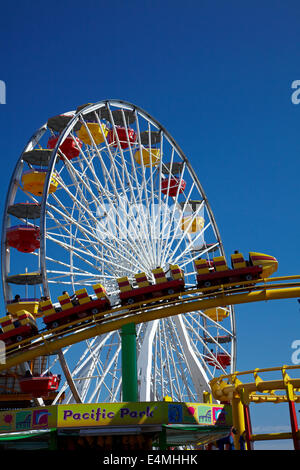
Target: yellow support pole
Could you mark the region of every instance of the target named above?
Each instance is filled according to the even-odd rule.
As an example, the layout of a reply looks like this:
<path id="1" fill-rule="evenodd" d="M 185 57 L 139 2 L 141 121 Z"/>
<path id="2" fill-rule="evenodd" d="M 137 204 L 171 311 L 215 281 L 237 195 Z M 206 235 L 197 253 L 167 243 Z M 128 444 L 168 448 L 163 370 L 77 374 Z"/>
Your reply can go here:
<path id="1" fill-rule="evenodd" d="M 240 439 L 243 434 L 244 436 L 245 430 L 244 410 L 243 405 L 240 397 L 238 394 L 234 394 L 234 397 L 233 397 L 231 402 L 232 406 L 232 410 L 233 426 L 236 432 L 233 436 L 235 449 L 240 451 Z"/>
<path id="2" fill-rule="evenodd" d="M 203 394 L 203 403 L 212 404 L 212 394 L 210 392 L 204 391 Z"/>

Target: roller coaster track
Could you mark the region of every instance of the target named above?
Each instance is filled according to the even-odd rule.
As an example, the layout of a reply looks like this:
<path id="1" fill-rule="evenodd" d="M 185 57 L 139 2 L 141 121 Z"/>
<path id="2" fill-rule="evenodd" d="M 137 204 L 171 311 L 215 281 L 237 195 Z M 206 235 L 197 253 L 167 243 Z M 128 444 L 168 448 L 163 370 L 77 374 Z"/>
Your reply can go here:
<path id="1" fill-rule="evenodd" d="M 210 381 L 211 391 L 214 398 L 222 402 L 230 402 L 232 406 L 233 422 L 236 432 L 234 437 L 236 449 L 240 449 L 240 437 L 243 436 L 247 445 L 247 450 L 253 449 L 252 445 L 253 441 L 266 440 L 291 439 L 293 440 L 295 450 L 300 450 L 300 432 L 298 425 L 296 414 L 295 403 L 300 403 L 300 380 L 299 375 L 300 365 L 292 366 L 285 365 L 281 367 L 271 368 L 263 368 L 245 371 L 216 377 Z M 291 432 L 259 434 L 252 434 L 252 428 L 249 407 L 250 403 L 288 403 L 291 426 Z M 294 374 L 298 372 L 298 377 L 291 377 L 290 373 Z"/>
<path id="2" fill-rule="evenodd" d="M 300 403 L 300 377 L 293 378 L 288 375 L 287 370 L 292 372 L 295 371 L 299 373 L 300 369 L 299 365 L 290 366 L 286 365 L 285 366 L 273 368 L 264 368 L 240 372 L 236 372 L 232 374 L 222 375 L 210 381 L 212 393 L 215 399 L 222 401 L 230 401 L 237 393 L 241 398 L 242 402 L 247 405 L 251 402 L 256 403 L 270 402 L 275 403 L 287 402 L 290 400 Z M 261 375 L 266 373 L 270 376 L 272 372 L 279 373 L 281 377 L 273 376 L 268 380 L 262 378 Z M 252 382 L 242 382 L 243 377 L 253 376 Z M 277 394 L 276 391 L 285 391 L 285 394 Z"/>
<path id="3" fill-rule="evenodd" d="M 254 302 L 300 297 L 300 275 L 296 276 L 276 277 L 254 281 L 243 282 L 243 286 L 239 283 L 229 284 L 198 289 L 189 289 L 179 294 L 170 295 L 155 299 L 151 299 L 142 303 L 136 303 L 129 306 L 119 306 L 86 318 L 84 323 L 78 325 L 78 321 L 54 329 L 41 332 L 36 336 L 6 348 L 6 364 L 0 364 L 0 371 L 6 370 L 12 367 L 40 356 L 58 353 L 62 348 L 108 332 L 118 330 L 124 325 L 130 323 L 138 324 L 190 312 L 202 311 L 210 308 Z M 204 317 L 206 313 L 201 313 Z"/>

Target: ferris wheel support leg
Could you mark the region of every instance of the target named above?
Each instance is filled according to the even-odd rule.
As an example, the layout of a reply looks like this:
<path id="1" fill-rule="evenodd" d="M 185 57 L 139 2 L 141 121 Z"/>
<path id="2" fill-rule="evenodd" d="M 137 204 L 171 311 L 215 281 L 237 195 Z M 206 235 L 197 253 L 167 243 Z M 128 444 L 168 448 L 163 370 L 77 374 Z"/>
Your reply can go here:
<path id="1" fill-rule="evenodd" d="M 75 384 L 73 380 L 72 376 L 62 350 L 61 349 L 58 351 L 58 355 L 61 366 L 64 373 L 67 381 L 71 390 L 76 403 L 82 403 L 82 400 L 79 394 Z"/>
<path id="2" fill-rule="evenodd" d="M 128 402 L 134 402 L 138 401 L 137 371 L 136 337 L 136 328 L 134 323 L 128 323 L 130 324 L 123 325 L 121 329 L 122 353 L 122 391 L 123 401 Z"/>
<path id="3" fill-rule="evenodd" d="M 186 363 L 190 370 L 190 374 L 194 384 L 198 396 L 198 400 L 203 400 L 203 392 L 209 392 L 209 381 L 206 373 L 195 353 L 194 349 L 192 347 L 187 330 L 184 324 L 183 317 L 181 316 L 175 316 L 174 321 L 181 343 L 182 349 L 184 353 L 186 359 Z"/>
<path id="4" fill-rule="evenodd" d="M 140 348 L 139 354 L 137 362 L 138 373 L 139 393 L 139 401 L 151 401 L 151 375 L 153 356 L 153 350 L 152 346 L 157 329 L 159 320 L 155 320 L 148 323 L 146 332 L 144 336 L 143 342 Z"/>

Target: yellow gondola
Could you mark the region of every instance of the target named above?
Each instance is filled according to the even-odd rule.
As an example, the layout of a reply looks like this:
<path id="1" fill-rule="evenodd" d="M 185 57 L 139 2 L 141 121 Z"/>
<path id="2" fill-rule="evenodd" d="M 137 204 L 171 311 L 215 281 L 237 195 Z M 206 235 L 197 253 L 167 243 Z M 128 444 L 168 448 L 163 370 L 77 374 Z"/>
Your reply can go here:
<path id="1" fill-rule="evenodd" d="M 105 124 L 101 124 L 101 128 L 98 123 L 89 122 L 85 124 L 88 128 L 88 131 L 84 124 L 81 127 L 78 131 L 77 134 L 81 141 L 88 145 L 92 145 L 92 140 L 90 136 L 90 133 L 96 145 L 98 145 L 104 142 L 105 141 L 104 136 L 106 137 L 108 133 L 108 129 Z"/>
<path id="2" fill-rule="evenodd" d="M 142 161 L 145 167 L 155 166 L 159 163 L 160 159 L 160 150 L 154 148 L 150 150 L 150 149 L 145 148 L 141 150 L 143 151 L 138 150 L 135 152 L 134 157 L 137 163 L 141 165 L 142 165 Z"/>
<path id="3" fill-rule="evenodd" d="M 217 308 L 211 308 L 204 310 L 204 314 L 208 316 L 211 319 L 218 322 L 222 321 L 229 316 L 229 310 L 228 310 L 225 308 L 219 307 L 215 307 Z"/>
<path id="4" fill-rule="evenodd" d="M 181 229 L 189 233 L 195 233 L 200 231 L 203 229 L 205 221 L 203 217 L 199 216 L 193 218 L 193 216 L 187 216 L 182 218 L 181 225 Z"/>
<path id="5" fill-rule="evenodd" d="M 22 182 L 24 190 L 29 192 L 37 196 L 41 196 L 43 193 L 46 176 L 47 172 L 43 170 L 31 170 L 24 173 L 22 177 Z M 49 188 L 49 193 L 52 193 L 56 191 L 58 184 L 58 178 L 56 173 L 53 173 L 50 183 Z"/>

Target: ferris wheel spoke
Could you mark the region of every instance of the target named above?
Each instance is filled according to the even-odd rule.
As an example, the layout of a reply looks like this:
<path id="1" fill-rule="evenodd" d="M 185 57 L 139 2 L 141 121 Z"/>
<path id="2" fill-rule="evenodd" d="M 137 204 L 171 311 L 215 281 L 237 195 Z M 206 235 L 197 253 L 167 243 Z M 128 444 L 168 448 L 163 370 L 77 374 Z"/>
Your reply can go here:
<path id="1" fill-rule="evenodd" d="M 103 257 L 89 251 L 86 247 L 82 248 L 71 246 L 67 243 L 65 243 L 52 237 L 48 235 L 48 239 L 61 247 L 67 252 L 72 253 L 72 255 L 79 259 L 86 264 L 90 266 L 99 273 L 99 272 L 103 272 L 101 266 L 97 266 L 94 261 L 96 260 L 100 262 L 104 262 L 114 268 L 119 269 L 118 263 L 111 260 L 105 257 Z M 128 268 L 131 273 L 134 274 L 134 270 L 129 268 Z M 92 277 L 96 275 L 89 272 L 88 274 Z M 87 256 L 90 256 L 92 261 L 88 261 Z M 85 273 L 85 271 L 82 272 Z M 73 274 L 76 275 L 76 273 Z"/>
<path id="2" fill-rule="evenodd" d="M 93 359 L 94 358 L 89 355 L 90 348 L 94 345 L 94 354 L 98 354 L 100 350 L 109 340 L 113 334 L 113 332 L 109 332 L 107 335 L 93 338 L 92 341 L 86 341 L 87 347 L 80 358 L 73 371 L 73 373 L 76 377 Z"/>
<path id="3" fill-rule="evenodd" d="M 194 244 L 199 238 L 204 239 L 204 235 L 206 231 L 210 226 L 210 223 L 208 223 L 198 234 L 194 239 L 190 241 L 188 245 L 187 245 L 181 253 L 174 258 L 176 252 L 177 252 L 180 246 L 178 241 L 178 243 L 177 245 L 174 249 L 172 254 L 172 258 L 174 259 L 174 263 L 178 262 L 178 260 L 183 258 L 186 253 L 190 252 L 191 249 Z M 190 261 L 192 261 L 196 258 L 191 256 Z"/>
<path id="4" fill-rule="evenodd" d="M 147 188 L 145 173 L 145 169 L 144 160 L 142 157 L 141 159 L 142 179 L 141 190 L 144 191 L 144 197 L 145 195 L 144 201 L 146 206 L 147 212 L 148 217 L 151 211 Z M 137 133 L 139 149 L 140 153 L 142 151 L 142 147 L 140 133 L 140 129 L 138 116 L 135 110 L 136 125 L 137 127 Z M 150 159 L 150 166 L 152 169 L 152 156 L 151 151 L 149 151 Z"/>
<path id="5" fill-rule="evenodd" d="M 186 327 L 188 332 L 190 329 L 190 337 L 194 339 L 203 349 L 203 353 L 199 353 L 199 348 L 195 347 L 195 351 L 198 351 L 197 355 L 201 360 L 201 361 L 206 368 L 208 374 L 213 378 L 213 374 L 207 366 L 206 359 L 211 359 L 216 360 L 213 354 L 212 356 L 211 350 L 208 346 L 205 340 L 202 336 L 196 329 L 196 326 L 204 334 L 206 339 L 210 339 L 210 344 L 215 345 L 217 351 L 229 356 L 228 352 L 218 341 L 219 335 L 220 337 L 219 331 L 220 329 L 218 324 L 217 326 L 217 330 L 214 337 L 211 333 L 210 335 L 208 328 L 206 328 L 198 322 L 194 318 L 193 325 L 192 329 L 190 325 L 185 318 Z M 225 333 L 229 339 L 233 335 L 226 329 L 223 333 Z M 223 370 L 225 374 L 225 370 L 223 369 Z"/>
<path id="6" fill-rule="evenodd" d="M 74 273 L 69 271 L 64 272 L 62 271 L 53 270 L 49 269 L 48 271 L 49 275 L 48 278 L 49 282 L 54 282 L 54 281 L 61 284 L 68 283 L 67 279 L 68 281 L 69 276 L 71 276 L 74 284 L 75 285 L 82 283 L 86 284 L 87 283 L 89 284 L 93 282 L 96 283 L 99 278 L 99 274 L 98 276 L 93 273 L 82 273 L 78 272 Z"/>
<path id="7" fill-rule="evenodd" d="M 131 217 L 127 218 L 129 226 L 126 232 L 128 234 L 134 233 L 133 241 L 135 242 L 136 235 L 145 257 L 149 256 L 150 250 L 150 243 L 148 235 L 149 232 L 147 228 L 147 221 L 149 218 L 149 214 L 146 213 L 144 218 L 140 216 L 140 210 L 144 211 L 144 206 L 138 203 L 136 194 L 134 193 L 134 189 L 132 185 L 124 158 L 122 158 L 123 168 L 125 168 L 125 172 L 128 179 L 131 199 L 128 198 L 128 191 L 124 190 L 126 188 L 122 188 L 123 190 L 122 194 L 125 198 L 125 206 L 127 206 L 130 212 L 130 208 L 136 208 L 138 215 L 136 219 L 136 226 L 133 226 Z M 146 241 L 147 248 L 143 247 Z M 139 199 L 141 202 L 142 198 L 140 194 Z M 127 207 L 123 208 L 123 212 L 125 212 L 126 208 Z M 141 229 L 136 230 L 137 226 Z M 118 201 L 122 203 L 122 199 Z"/>
<path id="8" fill-rule="evenodd" d="M 176 377 L 177 389 L 177 395 L 179 401 L 185 401 L 187 397 L 190 402 L 194 398 L 190 392 L 190 388 L 187 379 L 187 372 L 185 368 L 183 368 L 183 364 L 185 364 L 185 357 L 181 347 L 177 351 L 177 361 L 174 367 L 174 372 Z M 170 333 L 172 340 L 173 345 L 181 345 L 177 332 L 176 327 L 171 317 L 168 321 L 171 323 Z"/>
<path id="9" fill-rule="evenodd" d="M 80 189 L 80 193 L 82 200 L 83 198 L 83 202 L 82 202 L 77 198 L 79 197 L 75 197 L 69 189 L 67 185 L 60 179 L 60 184 L 64 190 L 64 192 L 68 195 L 79 212 L 84 219 L 88 221 L 87 223 L 90 224 L 88 219 L 87 218 L 85 214 L 87 214 L 91 221 L 92 220 L 96 225 L 98 221 L 94 214 L 88 209 L 89 205 L 89 203 L 84 196 L 82 190 Z M 59 200 L 56 196 L 57 195 L 53 195 L 53 197 L 56 201 L 57 203 L 61 204 Z"/>
<path id="10" fill-rule="evenodd" d="M 110 184 L 112 189 L 113 189 L 115 197 L 118 197 L 118 194 L 116 190 L 115 183 L 106 166 L 103 159 L 100 151 L 96 144 L 92 135 L 85 122 L 84 120 L 83 122 L 84 124 L 92 142 L 95 153 L 100 161 L 104 175 L 107 179 Z M 103 132 L 102 124 L 100 123 L 99 119 L 96 114 L 96 118 L 97 117 L 102 134 L 107 146 L 107 150 L 109 155 L 111 164 L 112 164 L 112 168 L 116 171 L 116 167 L 114 159 L 109 146 L 107 143 L 106 137 L 104 133 Z M 92 170 L 93 174 L 95 178 L 100 187 L 102 186 L 95 172 Z M 124 188 L 123 182 L 119 177 L 119 179 L 120 184 L 124 191 Z M 88 162 L 86 163 L 90 166 Z M 83 157 L 85 158 L 84 154 Z"/>
<path id="11" fill-rule="evenodd" d="M 159 166 L 153 165 L 152 154 L 152 148 L 151 143 L 149 140 L 148 150 L 150 159 L 149 166 L 149 176 L 146 178 L 146 171 L 143 158 L 141 160 L 142 178 L 143 182 L 142 187 L 144 190 L 149 217 L 152 217 L 152 223 L 150 223 L 150 231 L 151 245 L 153 246 L 153 250 L 155 254 L 155 265 L 159 264 L 157 245 L 158 243 L 157 217 L 156 213 L 160 214 L 161 210 L 161 172 L 162 158 L 159 159 Z M 161 132 L 160 135 L 160 156 L 163 156 L 163 137 Z M 141 152 L 142 146 L 139 128 L 139 122 L 137 118 L 138 135 L 139 147 Z M 154 179 L 155 175 L 158 182 L 158 196 Z M 148 121 L 148 132 L 150 137 L 150 124 Z"/>
<path id="12" fill-rule="evenodd" d="M 139 245 L 136 245 L 135 238 L 131 234 L 139 234 L 139 231 L 136 231 L 136 227 L 132 226 L 132 220 L 127 218 L 132 229 L 127 229 L 126 224 L 122 217 L 120 219 L 120 214 L 118 214 L 114 204 L 110 205 L 110 209 L 112 208 L 115 212 L 112 217 L 110 213 L 108 213 L 108 219 L 109 227 L 113 226 L 112 228 L 117 231 L 119 228 L 114 219 L 114 217 L 118 217 L 118 219 L 122 226 L 120 230 L 124 230 L 126 236 L 130 241 L 136 248 L 136 252 L 139 253 L 142 249 L 142 251 L 146 257 L 146 252 L 144 247 L 144 243 L 140 242 Z M 111 238 L 116 239 L 116 236 L 110 230 L 109 235 Z M 93 219 L 96 221 L 97 228 L 99 231 L 99 225 L 96 218 Z M 92 213 L 89 213 L 90 217 L 94 217 Z M 94 199 L 96 205 L 98 201 Z M 125 216 L 126 212 L 127 211 L 123 210 Z M 95 198 L 94 194 L 92 193 L 93 198 Z M 128 203 L 129 205 L 129 201 L 127 199 Z M 118 241 L 121 239 L 119 237 Z M 142 261 L 142 258 L 139 259 Z M 144 229 L 144 233 L 146 233 L 145 231 Z"/>
<path id="13" fill-rule="evenodd" d="M 157 211 L 160 218 L 162 203 L 162 191 L 161 193 L 162 187 L 162 158 L 164 150 L 163 146 L 164 142 L 161 133 L 160 148 L 160 152 L 161 158 L 159 159 L 158 176 L 158 206 Z M 160 237 L 155 237 L 153 241 L 153 242 L 156 246 L 157 260 L 157 264 L 160 264 L 160 260 L 158 258 L 158 245 L 159 243 L 158 238 Z M 154 190 L 152 186 L 150 191 L 154 192 Z M 155 222 L 154 224 L 154 228 L 156 226 Z M 152 164 L 151 166 L 151 172 L 152 170 Z M 151 159 L 152 161 L 152 156 Z"/>
<path id="14" fill-rule="evenodd" d="M 185 363 L 185 359 L 179 338 L 177 334 L 175 325 L 171 318 L 169 318 L 165 321 L 168 325 L 168 330 L 171 341 L 171 354 L 170 354 L 172 362 L 172 374 L 175 378 L 174 383 L 174 397 L 180 401 L 184 401 L 187 397 L 190 401 L 192 399 L 186 378 L 188 372 L 181 366 Z"/>
<path id="15" fill-rule="evenodd" d="M 143 237 L 147 242 L 148 257 L 151 252 L 151 247 L 150 243 L 148 239 L 149 227 L 147 227 L 147 222 L 149 219 L 150 207 L 148 199 L 147 189 L 145 185 L 141 185 L 138 179 L 138 175 L 135 164 L 131 145 L 129 145 L 130 158 L 131 168 L 132 174 L 133 172 L 132 183 L 124 158 L 124 154 L 122 149 L 119 144 L 120 149 L 120 153 L 123 166 L 129 183 L 131 196 L 133 201 L 137 207 L 139 203 L 142 207 L 145 202 L 146 204 L 146 212 L 145 223 L 141 225 L 143 233 Z M 127 139 L 129 142 L 128 132 L 127 125 L 126 127 L 124 112 L 123 113 L 123 121 L 124 127 L 126 131 Z M 145 173 L 144 169 L 143 158 L 141 162 L 143 170 L 141 176 L 145 181 Z M 138 135 L 139 147 L 141 151 L 140 134 L 138 130 Z M 145 199 L 143 196 L 143 190 L 145 190 Z M 138 122 L 137 114 L 135 117 L 137 122 Z M 151 172 L 153 167 L 150 164 Z M 150 159 L 151 157 L 151 147 L 150 149 Z M 137 195 L 134 190 L 135 186 Z M 154 265 L 156 260 L 153 260 Z M 153 192 L 152 195 L 153 198 Z"/>
<path id="16" fill-rule="evenodd" d="M 165 366 L 166 356 L 164 353 L 164 344 L 162 332 L 162 322 L 159 326 L 158 334 L 159 340 L 159 355 L 160 359 L 159 370 L 161 381 L 161 389 L 163 396 L 167 395 L 168 391 L 167 386 L 169 383 L 166 377 L 166 371 Z"/>
<path id="17" fill-rule="evenodd" d="M 178 216 L 176 213 L 177 208 L 178 210 L 178 205 L 174 203 L 172 210 L 167 233 L 165 238 L 169 241 L 165 245 L 163 252 L 161 256 L 162 264 L 166 261 L 167 254 L 170 250 L 174 242 L 176 236 L 178 236 Z M 189 193 L 183 207 L 182 212 L 184 211 L 187 203 L 194 188 L 194 182 L 191 186 Z M 172 237 L 171 234 L 171 229 L 172 231 L 174 226 L 175 226 L 175 228 Z M 182 214 L 181 217 L 182 219 Z"/>
<path id="18" fill-rule="evenodd" d="M 182 230 L 182 234 L 179 239 L 179 240 L 176 245 L 172 250 L 171 258 L 172 257 L 173 259 L 176 252 L 185 238 L 191 227 L 193 223 L 196 219 L 200 211 L 201 210 L 202 210 L 204 206 L 204 202 L 202 200 L 202 202 L 194 213 L 189 222 Z M 201 236 L 205 230 L 203 228 L 198 235 L 197 239 Z M 165 258 L 168 256 L 171 250 L 171 246 L 169 248 L 166 254 L 165 253 Z M 183 225 L 184 218 L 181 217 L 181 229 L 184 224 Z M 188 249 L 188 247 L 192 245 L 191 241 L 190 243 L 183 253 Z M 176 230 L 173 235 L 173 238 L 175 238 L 176 232 Z"/>
<path id="19" fill-rule="evenodd" d="M 170 389 L 170 393 L 171 397 L 174 396 L 173 383 L 170 365 L 170 356 L 169 354 L 165 354 L 165 368 L 167 377 L 167 381 L 169 384 Z M 166 330 L 165 332 L 165 326 L 167 322 L 162 322 L 161 327 L 162 325 L 162 334 L 163 344 L 166 345 L 169 338 L 169 336 L 167 340 Z"/>
<path id="20" fill-rule="evenodd" d="M 211 318 L 202 311 L 199 311 L 200 314 L 202 318 L 204 318 L 206 321 L 217 329 L 223 332 L 222 334 L 230 336 L 232 336 L 232 335 L 231 331 L 219 322 L 216 321 Z M 198 322 L 196 321 L 194 316 L 194 321 Z"/>
<path id="21" fill-rule="evenodd" d="M 196 352 L 197 357 L 200 359 L 208 374 L 210 374 L 210 370 L 207 367 L 207 365 L 204 358 L 205 354 L 211 355 L 210 354 L 210 350 L 209 348 L 203 339 L 203 338 L 197 331 L 193 331 L 191 336 L 189 336 L 193 339 L 191 341 L 193 345 Z M 202 353 L 199 352 L 199 347 L 194 346 L 199 343 L 201 348 L 202 347 L 204 352 Z M 211 339 L 214 340 L 214 338 L 210 333 L 206 331 L 206 335 Z M 189 330 L 188 326 L 186 330 Z M 203 330 L 205 329 L 202 326 Z"/>
<path id="22" fill-rule="evenodd" d="M 162 243 L 164 235 L 166 225 L 166 221 L 167 213 L 169 213 L 169 205 L 165 201 L 164 207 L 162 223 L 162 235 L 158 249 L 158 254 L 159 258 L 161 257 L 162 249 Z M 173 147 L 172 149 L 170 167 L 171 168 L 172 168 L 174 159 L 174 153 L 175 151 Z M 170 177 L 171 173 L 169 173 L 168 184 L 166 198 L 167 199 L 169 194 L 170 184 Z M 179 192 L 177 192 L 175 199 L 174 206 L 176 205 L 178 198 Z M 161 217 L 161 215 L 159 212 L 159 217 Z"/>
<path id="23" fill-rule="evenodd" d="M 99 241 L 99 236 L 85 227 L 78 223 L 78 221 L 65 212 L 63 212 L 53 205 L 49 204 L 49 208 L 64 218 L 68 222 L 72 225 L 76 226 L 84 236 L 85 236 L 89 243 L 91 243 L 89 236 Z M 133 263 L 136 263 L 136 259 L 126 248 L 123 242 L 123 245 L 118 238 L 118 251 L 113 245 L 108 243 L 103 240 L 104 236 L 101 240 L 101 244 L 113 252 L 116 252 L 117 258 L 124 259 L 124 261 L 128 261 L 128 259 L 131 259 Z M 64 224 L 62 224 L 62 229 L 66 231 L 71 236 L 69 232 Z M 76 243 L 80 244 L 85 249 L 87 247 L 80 243 L 77 237 Z M 66 242 L 64 245 L 66 249 L 70 251 L 70 248 Z M 48 211 L 48 215 L 55 219 L 55 216 Z M 96 255 L 91 255 L 97 257 L 101 262 L 104 259 Z M 63 247 L 63 242 L 56 240 L 56 244 L 61 244 Z M 111 264 L 116 265 L 111 261 L 107 261 Z M 117 239 L 113 234 L 112 239 Z M 72 246 L 72 250 L 76 250 L 74 246 Z M 51 239 L 48 233 L 47 238 Z M 76 248 L 78 252 L 81 249 Z M 52 241 L 55 241 L 53 237 L 52 236 Z M 121 254 L 125 252 L 125 255 Z M 120 245 L 121 247 L 121 253 L 120 250 Z"/>
<path id="24" fill-rule="evenodd" d="M 186 261 L 180 263 L 181 267 L 183 268 L 188 264 L 194 261 L 200 257 L 201 256 L 203 256 L 209 252 L 213 250 L 212 249 L 216 248 L 220 245 L 219 244 L 218 242 L 211 246 L 202 250 L 197 251 L 197 252 Z M 189 274 L 196 274 L 196 272 L 194 271 Z"/>
<path id="25" fill-rule="evenodd" d="M 207 372 L 202 365 L 199 360 L 197 356 L 196 350 L 192 344 L 186 328 L 183 322 L 182 316 L 174 317 L 174 322 L 182 343 L 182 345 L 187 364 L 190 368 L 190 377 L 193 382 L 195 387 L 198 391 L 202 390 L 202 392 L 208 389 L 208 379 Z"/>
<path id="26" fill-rule="evenodd" d="M 143 338 L 139 334 L 140 339 L 139 343 L 139 352 L 138 356 L 137 367 L 139 375 L 140 387 L 140 401 L 150 401 L 151 385 L 151 369 L 154 355 L 152 346 L 158 326 L 160 320 L 155 320 L 145 324 Z"/>
<path id="27" fill-rule="evenodd" d="M 104 336 L 93 338 L 92 342 L 86 342 L 87 347 L 72 372 L 72 375 L 79 384 L 77 386 L 79 393 L 85 401 L 90 387 L 92 383 L 93 368 L 91 365 L 95 360 L 101 349 L 109 340 L 113 334 L 112 332 L 103 337 Z M 94 345 L 93 356 L 90 355 L 91 347 Z M 69 399 L 72 399 L 72 394 L 70 394 Z M 99 361 L 99 358 L 96 360 Z"/>
<path id="28" fill-rule="evenodd" d="M 176 365 L 175 372 L 177 377 L 178 383 L 177 392 L 176 390 L 177 395 L 176 400 L 183 401 L 187 399 L 187 398 L 191 400 L 192 397 L 189 393 L 189 385 L 187 381 L 188 372 L 186 369 L 186 360 L 183 348 L 182 347 L 182 343 L 179 336 L 176 326 L 172 319 L 167 319 L 171 325 L 170 329 L 170 333 L 172 344 L 177 346 L 176 351 Z"/>
<path id="29" fill-rule="evenodd" d="M 18 186 L 27 197 L 28 199 L 37 204 L 41 203 L 40 202 L 39 200 L 34 197 L 31 193 L 25 190 L 22 186 L 18 184 Z"/>
<path id="30" fill-rule="evenodd" d="M 47 240 L 51 241 L 57 245 L 61 246 L 63 248 L 67 251 L 73 253 L 81 253 L 86 255 L 90 255 L 93 259 L 97 255 L 89 250 L 88 251 L 88 247 L 92 247 L 94 246 L 92 242 L 90 241 L 89 245 L 81 243 L 79 239 L 77 237 L 76 241 L 79 246 L 74 246 L 74 244 L 72 244 L 67 240 L 58 239 L 57 236 L 53 236 L 48 232 L 47 236 Z M 70 240 L 72 240 L 72 236 L 70 234 Z M 87 260 L 87 264 L 89 264 L 88 262 Z"/>
<path id="31" fill-rule="evenodd" d="M 94 401 L 93 400 L 99 389 L 105 380 L 107 375 L 109 374 L 110 368 L 114 365 L 115 361 L 115 360 L 119 355 L 121 349 L 121 345 L 119 345 L 119 346 L 112 357 L 105 370 L 99 382 L 95 388 L 89 400 L 90 403 Z"/>
<path id="32" fill-rule="evenodd" d="M 86 400 L 89 389 L 91 386 L 91 379 L 95 373 L 96 370 L 96 377 L 100 377 L 104 380 L 103 366 L 104 365 L 100 364 L 99 358 L 94 350 L 90 347 L 88 341 L 87 343 L 87 348 L 89 352 L 89 355 L 91 359 L 89 364 L 87 364 L 83 372 L 83 376 L 86 376 L 86 379 L 84 383 L 85 384 L 84 389 L 84 393 L 83 398 Z M 94 390 L 96 389 L 93 386 Z"/>

